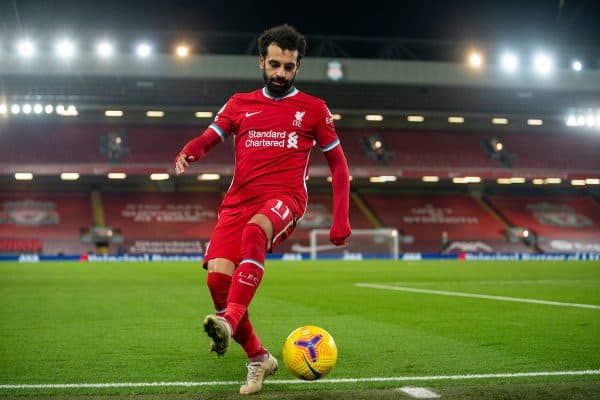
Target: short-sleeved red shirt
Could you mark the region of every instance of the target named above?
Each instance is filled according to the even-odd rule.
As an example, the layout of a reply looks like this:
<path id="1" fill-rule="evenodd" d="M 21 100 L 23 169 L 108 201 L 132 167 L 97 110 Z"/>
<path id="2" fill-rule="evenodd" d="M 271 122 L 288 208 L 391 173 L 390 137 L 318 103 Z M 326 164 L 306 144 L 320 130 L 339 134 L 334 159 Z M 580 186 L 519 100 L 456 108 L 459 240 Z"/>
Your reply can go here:
<path id="1" fill-rule="evenodd" d="M 258 203 L 284 195 L 291 196 L 297 202 L 295 212 L 299 218 L 304 214 L 307 202 L 306 181 L 310 152 L 316 143 L 324 153 L 338 146 L 340 142 L 335 130 L 332 116 L 324 101 L 293 88 L 288 94 L 280 98 L 273 98 L 265 88 L 248 93 L 234 94 L 218 113 L 210 127 L 224 140 L 234 134 L 235 148 L 235 167 L 233 179 L 221 207 L 239 207 L 245 204 Z"/>

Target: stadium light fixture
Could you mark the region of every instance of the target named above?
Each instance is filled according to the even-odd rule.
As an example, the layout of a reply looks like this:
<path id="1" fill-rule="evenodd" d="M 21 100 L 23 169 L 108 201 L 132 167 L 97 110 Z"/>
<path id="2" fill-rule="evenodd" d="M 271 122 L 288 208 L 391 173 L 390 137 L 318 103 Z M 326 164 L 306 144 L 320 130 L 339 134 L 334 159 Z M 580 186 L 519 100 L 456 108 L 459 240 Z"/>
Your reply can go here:
<path id="1" fill-rule="evenodd" d="M 58 105 L 56 109 L 57 114 L 67 117 L 77 116 L 78 112 L 77 108 L 73 105 L 67 105 L 69 106 L 65 107 L 62 105 Z"/>
<path id="2" fill-rule="evenodd" d="M 510 179 L 511 183 L 513 183 L 522 184 L 526 182 L 526 178 L 522 177 L 511 177 Z"/>
<path id="3" fill-rule="evenodd" d="M 455 124 L 460 124 L 464 123 L 464 117 L 460 116 L 449 116 L 448 119 L 448 123 Z"/>
<path id="4" fill-rule="evenodd" d="M 68 39 L 62 39 L 55 43 L 55 50 L 56 54 L 59 58 L 67 60 L 73 58 L 75 54 L 75 43 Z"/>
<path id="5" fill-rule="evenodd" d="M 197 176 L 197 180 L 202 181 L 215 181 L 220 179 L 220 174 L 214 173 L 204 173 L 202 174 Z"/>
<path id="6" fill-rule="evenodd" d="M 212 118 L 213 116 L 213 112 L 201 111 L 199 111 L 195 113 L 195 117 L 198 118 Z"/>
<path id="7" fill-rule="evenodd" d="M 562 182 L 561 178 L 554 177 L 551 177 L 544 179 L 544 183 L 547 184 L 559 184 Z"/>
<path id="8" fill-rule="evenodd" d="M 127 175 L 126 173 L 122 172 L 110 172 L 107 174 L 107 178 L 113 180 L 121 180 L 126 179 Z"/>
<path id="9" fill-rule="evenodd" d="M 140 43 L 136 48 L 136 54 L 141 58 L 148 58 L 152 53 L 152 47 L 147 43 Z"/>
<path id="10" fill-rule="evenodd" d="M 490 121 L 495 125 L 507 125 L 508 123 L 508 119 L 506 118 L 499 117 L 495 117 Z"/>
<path id="11" fill-rule="evenodd" d="M 504 185 L 512 184 L 511 179 L 509 178 L 498 178 L 496 182 L 498 183 L 496 184 L 506 184 Z"/>
<path id="12" fill-rule="evenodd" d="M 383 115 L 379 114 L 368 114 L 366 115 L 365 116 L 365 120 L 370 121 L 383 121 Z"/>
<path id="13" fill-rule="evenodd" d="M 539 53 L 534 56 L 533 63 L 535 69 L 540 75 L 545 76 L 550 75 L 554 68 L 554 62 L 551 56 L 543 53 Z"/>
<path id="14" fill-rule="evenodd" d="M 123 111 L 121 110 L 105 110 L 105 116 L 108 117 L 122 117 L 123 115 Z"/>
<path id="15" fill-rule="evenodd" d="M 473 51 L 469 54 L 468 61 L 468 65 L 473 68 L 476 69 L 480 69 L 483 64 L 483 59 L 482 55 L 478 52 Z"/>
<path id="16" fill-rule="evenodd" d="M 33 178 L 33 174 L 28 172 L 18 172 L 14 174 L 15 181 L 16 180 L 32 180 Z"/>
<path id="17" fill-rule="evenodd" d="M 479 183 L 481 182 L 481 178 L 480 177 L 472 176 L 466 176 L 464 177 L 456 177 L 452 178 L 452 182 L 455 183 L 461 183 L 459 184 L 468 183 Z"/>
<path id="18" fill-rule="evenodd" d="M 153 173 L 150 175 L 150 179 L 154 181 L 159 181 L 168 180 L 170 176 L 168 173 Z"/>
<path id="19" fill-rule="evenodd" d="M 34 57 L 36 54 L 36 44 L 29 39 L 22 39 L 17 42 L 16 46 L 17 54 L 23 58 L 28 59 Z"/>
<path id="20" fill-rule="evenodd" d="M 47 104 L 44 108 L 45 113 L 47 114 L 51 114 L 54 110 L 54 109 L 53 105 L 49 104 Z"/>
<path id="21" fill-rule="evenodd" d="M 29 104 L 27 103 L 22 106 L 22 110 L 24 114 L 30 114 L 32 111 L 32 106 Z"/>
<path id="22" fill-rule="evenodd" d="M 574 186 L 584 186 L 586 185 L 586 181 L 583 179 L 572 179 L 571 181 L 571 185 Z"/>
<path id="23" fill-rule="evenodd" d="M 61 180 L 70 181 L 78 180 L 80 176 L 79 173 L 71 172 L 65 172 L 60 175 Z"/>
<path id="24" fill-rule="evenodd" d="M 1 105 L 0 103 L 0 115 L 6 115 L 8 111 L 8 108 L 6 104 L 2 103 Z"/>
<path id="25" fill-rule="evenodd" d="M 528 125 L 531 126 L 542 126 L 543 124 L 543 120 L 541 119 L 528 119 L 527 122 Z"/>
<path id="26" fill-rule="evenodd" d="M 541 185 L 545 184 L 545 183 L 544 179 L 538 178 L 534 178 L 532 181 L 533 184 L 536 185 Z"/>
<path id="27" fill-rule="evenodd" d="M 20 105 L 16 104 L 12 104 L 11 107 L 11 113 L 15 115 L 20 113 L 21 109 Z"/>
<path id="28" fill-rule="evenodd" d="M 407 117 L 407 121 L 409 122 L 413 122 L 417 123 L 424 122 L 424 116 L 420 115 L 408 115 Z"/>
<path id="29" fill-rule="evenodd" d="M 423 182 L 432 183 L 440 182 L 439 181 L 439 176 L 423 176 L 422 179 Z"/>
<path id="30" fill-rule="evenodd" d="M 156 110 L 150 110 L 146 112 L 146 116 L 149 118 L 160 118 L 164 117 L 165 114 L 164 111 Z"/>
<path id="31" fill-rule="evenodd" d="M 582 70 L 583 69 L 583 65 L 581 61 L 577 60 L 574 60 L 571 65 L 571 66 L 573 70 L 578 72 Z"/>
<path id="32" fill-rule="evenodd" d="M 373 176 L 369 178 L 369 181 L 372 183 L 378 183 L 393 182 L 397 181 L 397 177 L 395 176 Z"/>
<path id="33" fill-rule="evenodd" d="M 586 178 L 585 181 L 587 185 L 599 185 L 600 183 L 600 179 L 596 178 Z"/>
<path id="34" fill-rule="evenodd" d="M 179 58 L 184 58 L 188 57 L 190 53 L 190 49 L 189 46 L 185 45 L 182 44 L 177 46 L 175 53 Z"/>
<path id="35" fill-rule="evenodd" d="M 114 53 L 114 45 L 110 42 L 106 40 L 101 40 L 96 46 L 96 54 L 100 57 L 104 59 L 107 59 L 111 57 Z"/>
<path id="36" fill-rule="evenodd" d="M 40 114 L 42 113 L 44 108 L 41 104 L 38 103 L 33 106 L 33 110 L 35 114 Z"/>
<path id="37" fill-rule="evenodd" d="M 519 68 L 519 60 L 517 56 L 513 53 L 507 52 L 508 53 L 504 53 L 501 57 L 501 65 L 503 69 L 507 72 L 512 73 L 516 72 Z"/>

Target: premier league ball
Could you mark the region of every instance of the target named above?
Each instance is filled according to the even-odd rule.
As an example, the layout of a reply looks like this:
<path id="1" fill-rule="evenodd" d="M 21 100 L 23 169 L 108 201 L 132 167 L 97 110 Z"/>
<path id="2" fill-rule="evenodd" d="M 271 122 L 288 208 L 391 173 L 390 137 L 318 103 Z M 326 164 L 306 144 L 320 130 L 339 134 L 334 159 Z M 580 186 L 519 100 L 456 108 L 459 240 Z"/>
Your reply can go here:
<path id="1" fill-rule="evenodd" d="M 299 378 L 305 380 L 317 380 L 327 375 L 335 365 L 337 360 L 337 348 L 333 337 L 325 330 L 316 326 L 303 326 L 292 331 L 285 341 L 283 349 L 283 361 L 290 372 Z"/>

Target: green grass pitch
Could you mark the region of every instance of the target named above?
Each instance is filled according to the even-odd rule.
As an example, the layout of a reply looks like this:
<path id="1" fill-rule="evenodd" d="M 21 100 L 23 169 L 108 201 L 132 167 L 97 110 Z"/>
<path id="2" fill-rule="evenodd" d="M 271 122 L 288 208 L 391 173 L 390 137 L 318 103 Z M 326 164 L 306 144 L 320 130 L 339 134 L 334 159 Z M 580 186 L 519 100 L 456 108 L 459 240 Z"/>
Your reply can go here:
<path id="1" fill-rule="evenodd" d="M 405 398 L 394 389 L 410 384 L 433 389 L 445 398 L 545 398 L 591 398 L 600 392 L 600 308 L 581 308 L 570 304 L 600 305 L 600 262 L 474 262 L 440 261 L 429 262 L 355 261 L 282 262 L 268 261 L 264 279 L 250 308 L 250 315 L 262 341 L 280 361 L 281 369 L 264 388 L 260 398 Z M 39 398 L 50 395 L 62 398 L 114 398 L 139 394 L 144 398 L 239 398 L 237 382 L 245 379 L 245 357 L 237 344 L 221 359 L 208 352 L 208 341 L 201 329 L 202 318 L 213 309 L 205 283 L 206 273 L 198 263 L 44 263 L 34 264 L 0 263 L 0 397 Z M 281 362 L 281 348 L 288 333 L 303 324 L 320 325 L 334 335 L 339 351 L 338 363 L 330 375 L 319 383 L 297 384 Z M 197 386 L 105 387 L 9 387 L 5 385 L 139 383 L 152 382 L 194 382 Z M 593 371 L 587 375 L 482 377 L 478 379 L 445 379 L 439 377 L 479 374 L 580 371 Z M 417 293 L 356 285 L 362 283 L 418 289 Z M 532 304 L 503 298 L 531 299 L 568 304 Z M 455 296 L 454 292 L 500 297 L 494 298 Z"/>

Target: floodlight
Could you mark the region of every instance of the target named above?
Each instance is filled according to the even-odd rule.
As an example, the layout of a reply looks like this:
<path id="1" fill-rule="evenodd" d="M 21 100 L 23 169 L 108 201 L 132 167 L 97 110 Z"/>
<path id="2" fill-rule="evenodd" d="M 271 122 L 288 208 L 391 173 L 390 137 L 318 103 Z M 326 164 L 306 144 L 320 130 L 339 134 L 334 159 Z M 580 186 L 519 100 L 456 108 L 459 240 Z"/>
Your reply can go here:
<path id="1" fill-rule="evenodd" d="M 168 173 L 153 173 L 150 175 L 150 179 L 154 181 L 157 181 L 168 180 L 170 176 L 169 175 Z"/>
<path id="2" fill-rule="evenodd" d="M 6 104 L 0 104 L 0 114 L 7 114 L 7 112 L 8 108 Z"/>
<path id="3" fill-rule="evenodd" d="M 32 106 L 29 104 L 24 104 L 22 108 L 23 113 L 26 114 L 30 114 L 32 111 Z"/>
<path id="4" fill-rule="evenodd" d="M 483 62 L 483 58 L 482 58 L 481 54 L 480 54 L 476 52 L 473 52 L 469 55 L 468 60 L 469 66 L 470 66 L 477 69 L 481 67 Z"/>
<path id="5" fill-rule="evenodd" d="M 21 107 L 17 104 L 12 104 L 11 107 L 11 113 L 14 114 L 19 114 L 21 110 Z"/>
<path id="6" fill-rule="evenodd" d="M 511 53 L 504 53 L 501 58 L 501 62 L 502 68 L 506 71 L 511 73 L 516 71 L 519 67 L 519 62 L 518 58 L 515 54 Z"/>
<path id="7" fill-rule="evenodd" d="M 46 114 L 51 114 L 54 110 L 54 109 L 53 105 L 49 104 L 45 106 L 44 110 Z"/>
<path id="8" fill-rule="evenodd" d="M 43 107 L 40 103 L 34 105 L 33 110 L 35 114 L 41 114 L 43 111 Z"/>
<path id="9" fill-rule="evenodd" d="M 16 48 L 19 55 L 20 56 L 24 58 L 32 58 L 36 53 L 36 48 L 35 43 L 28 39 L 22 39 L 16 44 Z"/>
<path id="10" fill-rule="evenodd" d="M 78 180 L 80 176 L 79 173 L 73 172 L 65 172 L 60 175 L 61 180 Z"/>
<path id="11" fill-rule="evenodd" d="M 188 46 L 184 45 L 179 45 L 176 49 L 176 55 L 181 58 L 184 58 L 188 56 L 190 52 L 190 48 Z"/>
<path id="12" fill-rule="evenodd" d="M 105 59 L 109 58 L 113 55 L 114 51 L 114 47 L 113 44 L 107 41 L 102 41 L 97 44 L 96 48 L 96 52 L 98 56 Z"/>
<path id="13" fill-rule="evenodd" d="M 152 52 L 152 48 L 149 44 L 145 43 L 142 43 L 137 46 L 136 51 L 137 55 L 142 58 L 146 58 L 150 56 Z"/>
<path id="14" fill-rule="evenodd" d="M 108 179 L 119 180 L 126 179 L 127 175 L 126 173 L 122 172 L 109 172 L 107 175 Z"/>
<path id="15" fill-rule="evenodd" d="M 574 60 L 572 63 L 572 69 L 575 71 L 581 71 L 583 69 L 583 65 L 581 61 L 577 60 Z"/>
<path id="16" fill-rule="evenodd" d="M 534 56 L 534 60 L 533 61 L 535 70 L 542 75 L 547 75 L 551 73 L 553 69 L 554 64 L 553 59 L 549 55 L 540 53 Z"/>
<path id="17" fill-rule="evenodd" d="M 71 40 L 67 39 L 62 39 L 55 44 L 55 49 L 56 53 L 60 58 L 65 59 L 69 59 L 73 57 L 75 53 L 75 44 Z"/>
<path id="18" fill-rule="evenodd" d="M 18 172 L 14 174 L 15 181 L 16 180 L 32 180 L 33 178 L 33 174 L 28 172 Z"/>

